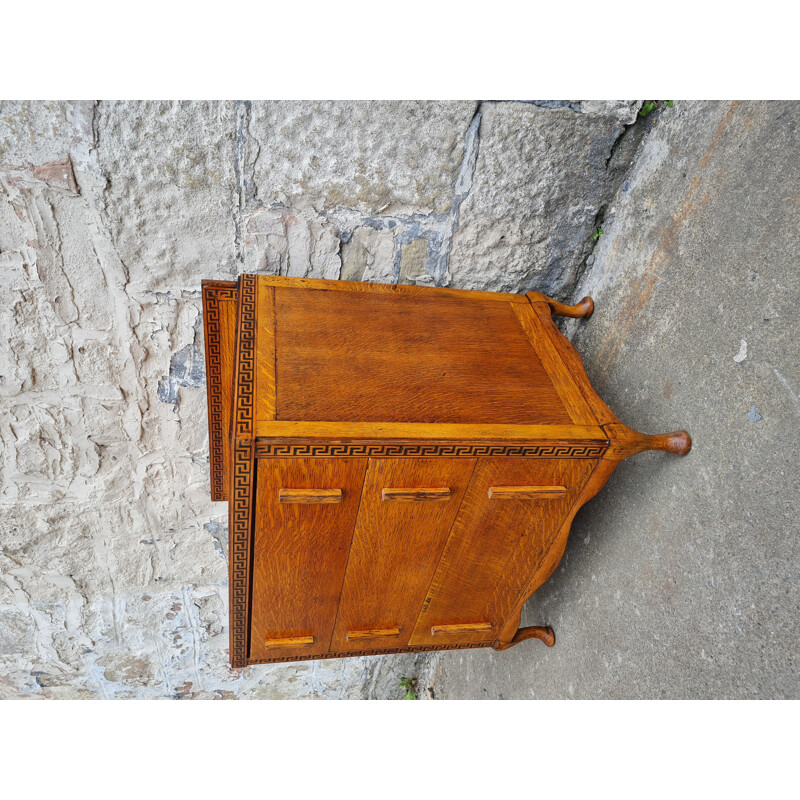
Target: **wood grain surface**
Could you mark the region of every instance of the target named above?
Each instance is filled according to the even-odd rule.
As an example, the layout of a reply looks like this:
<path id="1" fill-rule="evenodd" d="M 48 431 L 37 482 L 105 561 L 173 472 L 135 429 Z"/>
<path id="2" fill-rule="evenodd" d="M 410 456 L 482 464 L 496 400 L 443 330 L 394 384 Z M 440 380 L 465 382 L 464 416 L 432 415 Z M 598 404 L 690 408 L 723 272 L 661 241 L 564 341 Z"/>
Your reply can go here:
<path id="1" fill-rule="evenodd" d="M 540 459 L 479 459 L 456 520 L 443 552 L 410 640 L 411 645 L 435 644 L 437 640 L 431 633 L 431 627 L 485 621 L 495 626 L 494 630 L 466 632 L 453 641 L 492 641 L 518 595 L 520 582 L 532 572 L 522 573 L 544 557 L 544 550 L 555 535 L 571 504 L 596 462 L 584 460 Z M 510 499 L 499 502 L 488 498 L 488 488 L 503 485 L 542 485 L 555 484 L 568 487 L 563 495 L 542 500 Z"/>
<path id="2" fill-rule="evenodd" d="M 553 322 L 549 306 L 543 302 L 536 302 L 530 305 L 541 325 L 542 330 L 546 335 L 553 353 L 557 354 L 564 363 L 568 370 L 572 380 L 580 390 L 598 424 L 615 423 L 619 421 L 612 411 L 599 396 L 592 386 L 587 375 L 582 359 L 574 347 L 561 333 Z"/>
<path id="3" fill-rule="evenodd" d="M 385 638 L 398 637 L 400 633 L 399 628 L 391 628 L 387 629 L 379 629 L 357 630 L 347 631 L 347 641 L 374 639 L 381 639 Z"/>
<path id="4" fill-rule="evenodd" d="M 489 488 L 488 493 L 489 499 L 503 500 L 538 500 L 558 498 L 566 493 L 566 487 L 562 486 L 496 486 Z"/>
<path id="5" fill-rule="evenodd" d="M 257 438 L 288 438 L 330 439 L 334 441 L 343 441 L 348 439 L 403 440 L 452 440 L 525 444 L 530 442 L 559 444 L 586 443 L 608 443 L 607 435 L 599 425 L 481 424 L 397 422 L 341 422 L 276 420 L 272 422 L 262 421 L 256 425 L 255 434 Z"/>
<path id="6" fill-rule="evenodd" d="M 371 422 L 567 424 L 572 421 L 513 309 L 530 305 L 436 294 L 389 294 L 372 291 L 306 291 L 279 287 L 275 291 L 277 367 L 277 418 L 283 420 Z"/>
<path id="7" fill-rule="evenodd" d="M 342 503 L 342 489 L 294 489 L 281 488 L 278 493 L 279 503 L 331 504 L 332 503 Z"/>
<path id="8" fill-rule="evenodd" d="M 282 656 L 324 653 L 328 648 L 337 608 L 367 463 L 366 459 L 260 459 L 257 463 L 256 511 L 253 574 L 251 658 L 265 657 L 266 640 L 313 636 L 314 644 L 293 650 L 289 646 L 280 648 Z M 342 502 L 338 504 L 282 504 L 278 502 L 278 488 L 313 489 L 321 486 L 342 488 Z"/>
<path id="9" fill-rule="evenodd" d="M 387 488 L 382 489 L 381 495 L 382 501 L 397 502 L 404 502 L 449 501 L 451 498 L 451 491 L 448 487 L 434 488 Z"/>
<path id="10" fill-rule="evenodd" d="M 437 562 L 456 515 L 475 463 L 474 459 L 370 459 L 368 468 L 331 647 L 336 651 L 352 651 L 358 648 L 358 642 L 347 640 L 347 632 L 362 629 L 399 629 L 398 646 L 407 643 L 436 567 Z M 449 486 L 453 495 L 448 502 L 420 503 L 395 503 L 381 501 L 381 490 L 386 486 Z"/>
<path id="11" fill-rule="evenodd" d="M 436 636 L 444 635 L 463 634 L 470 635 L 476 633 L 481 634 L 491 632 L 493 625 L 489 622 L 474 622 L 472 623 L 463 623 L 440 625 L 433 625 L 431 628 L 431 635 Z"/>
<path id="12" fill-rule="evenodd" d="M 420 296 L 428 298 L 437 298 L 446 297 L 472 301 L 477 300 L 493 302 L 516 303 L 528 303 L 525 295 L 513 293 L 488 292 L 473 290 L 464 290 L 440 287 L 430 287 L 407 284 L 390 284 L 321 279 L 299 278 L 280 276 L 260 275 L 259 280 L 261 285 L 282 288 L 335 292 L 378 294 L 397 297 L 408 296 Z"/>
<path id="13" fill-rule="evenodd" d="M 274 420 L 276 416 L 275 333 L 274 289 L 259 281 L 257 289 L 257 305 L 256 378 L 256 390 L 254 414 L 256 422 L 263 420 Z"/>
<path id="14" fill-rule="evenodd" d="M 236 302 L 236 283 L 224 281 L 202 281 L 202 291 L 209 429 L 209 454 L 211 485 L 211 499 L 215 501 L 227 501 L 230 478 L 231 451 L 230 446 L 230 428 L 235 346 Z"/>
<path id="15" fill-rule="evenodd" d="M 540 356 L 543 366 L 572 422 L 583 425 L 596 425 L 597 421 L 572 375 L 551 340 L 541 321 L 530 305 L 517 305 L 512 308 L 523 329 Z"/>

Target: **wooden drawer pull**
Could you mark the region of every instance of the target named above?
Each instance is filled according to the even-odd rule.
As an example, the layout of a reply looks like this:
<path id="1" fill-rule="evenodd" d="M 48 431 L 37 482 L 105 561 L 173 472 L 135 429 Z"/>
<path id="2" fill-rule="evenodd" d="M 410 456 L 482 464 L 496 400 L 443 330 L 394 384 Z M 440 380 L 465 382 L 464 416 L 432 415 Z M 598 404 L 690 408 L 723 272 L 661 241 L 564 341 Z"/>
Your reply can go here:
<path id="1" fill-rule="evenodd" d="M 323 504 L 330 503 L 342 503 L 342 489 L 287 489 L 283 488 L 279 490 L 279 503 Z"/>
<path id="2" fill-rule="evenodd" d="M 492 630 L 492 624 L 489 622 L 477 622 L 475 623 L 452 624 L 446 625 L 436 625 L 432 626 L 431 631 L 432 635 L 447 634 L 455 634 L 484 632 Z"/>
<path id="3" fill-rule="evenodd" d="M 400 632 L 398 628 L 392 628 L 388 629 L 357 630 L 347 631 L 346 637 L 348 641 L 356 640 L 399 636 Z"/>
<path id="4" fill-rule="evenodd" d="M 451 496 L 451 492 L 450 488 L 384 488 L 382 491 L 382 501 L 389 501 L 412 502 L 429 501 L 445 501 L 449 500 Z"/>
<path id="5" fill-rule="evenodd" d="M 488 498 L 494 499 L 536 500 L 557 498 L 563 496 L 567 491 L 566 487 L 562 486 L 501 486 L 499 487 L 491 487 L 488 491 Z"/>
<path id="6" fill-rule="evenodd" d="M 299 636 L 295 637 L 265 639 L 265 647 L 290 647 L 307 646 L 313 644 L 314 640 L 314 636 Z"/>

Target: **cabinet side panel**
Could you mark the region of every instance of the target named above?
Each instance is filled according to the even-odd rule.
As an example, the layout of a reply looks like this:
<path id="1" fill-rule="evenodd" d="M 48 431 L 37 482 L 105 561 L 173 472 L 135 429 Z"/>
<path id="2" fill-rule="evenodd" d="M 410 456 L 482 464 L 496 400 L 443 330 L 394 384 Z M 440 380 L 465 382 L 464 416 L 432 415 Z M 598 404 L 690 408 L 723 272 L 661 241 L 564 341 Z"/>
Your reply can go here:
<path id="1" fill-rule="evenodd" d="M 407 643 L 475 464 L 475 459 L 371 459 L 367 473 L 331 647 L 333 651 L 352 652 L 388 644 L 400 647 Z M 384 498 L 384 489 L 436 489 L 450 489 L 449 498 L 403 502 Z M 398 633 L 391 642 L 348 639 L 348 632 L 397 629 Z"/>
<path id="2" fill-rule="evenodd" d="M 545 501 L 535 504 L 543 506 L 542 521 L 535 524 L 536 535 L 526 535 L 513 550 L 503 572 L 503 578 L 496 586 L 491 598 L 490 606 L 496 619 L 504 625 L 514 613 L 518 599 L 535 574 L 547 560 L 554 544 L 566 520 L 574 510 L 583 490 L 599 462 L 595 460 L 574 460 L 560 459 L 554 463 L 552 480 L 566 486 L 568 491 L 561 500 L 551 506 Z M 522 504 L 526 501 L 505 501 Z"/>
<path id="3" fill-rule="evenodd" d="M 256 522 L 254 536 L 251 659 L 296 657 L 321 654 L 328 651 L 367 463 L 366 459 L 259 459 L 258 464 L 257 491 L 255 503 Z M 338 502 L 306 502 L 314 497 L 308 490 L 340 490 Z"/>
<path id="4" fill-rule="evenodd" d="M 571 418 L 512 308 L 526 304 L 456 298 L 442 294 L 414 295 L 301 290 L 276 287 L 277 419 L 290 421 L 533 424 L 570 424 Z"/>
<path id="5" fill-rule="evenodd" d="M 504 620 L 503 613 L 494 599 L 496 594 L 514 593 L 519 581 L 514 556 L 519 550 L 535 556 L 555 534 L 595 462 L 554 459 L 490 459 L 479 460 L 425 600 L 411 639 L 411 645 L 431 645 L 449 642 L 493 641 Z M 492 629 L 460 631 L 457 626 L 489 623 Z M 536 499 L 536 488 L 541 489 L 551 487 Z"/>

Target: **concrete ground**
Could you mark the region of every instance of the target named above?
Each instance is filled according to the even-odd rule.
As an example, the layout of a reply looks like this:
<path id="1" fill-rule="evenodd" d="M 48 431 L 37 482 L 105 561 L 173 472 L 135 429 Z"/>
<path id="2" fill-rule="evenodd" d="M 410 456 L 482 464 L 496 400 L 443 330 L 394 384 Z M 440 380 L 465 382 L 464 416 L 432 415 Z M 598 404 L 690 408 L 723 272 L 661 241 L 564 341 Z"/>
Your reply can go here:
<path id="1" fill-rule="evenodd" d="M 685 459 L 659 453 L 640 454 L 621 464 L 604 489 L 576 518 L 564 558 L 553 577 L 529 600 L 522 624 L 552 624 L 557 636 L 553 649 L 531 640 L 500 654 L 487 649 L 434 655 L 420 681 L 441 698 L 800 698 L 800 525 L 797 518 L 800 493 L 800 236 L 800 103 L 677 103 L 656 113 L 629 174 L 606 217 L 595 257 L 575 298 L 589 292 L 597 302 L 594 317 L 566 328 L 583 359 L 595 388 L 625 424 L 651 434 L 686 428 L 695 444 Z"/>

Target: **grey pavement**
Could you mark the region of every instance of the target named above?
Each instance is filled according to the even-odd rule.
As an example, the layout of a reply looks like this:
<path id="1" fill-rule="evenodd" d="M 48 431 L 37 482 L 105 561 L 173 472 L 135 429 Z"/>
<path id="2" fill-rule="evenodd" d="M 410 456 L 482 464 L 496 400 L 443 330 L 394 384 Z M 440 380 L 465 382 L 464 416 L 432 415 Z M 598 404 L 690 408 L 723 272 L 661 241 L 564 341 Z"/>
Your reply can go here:
<path id="1" fill-rule="evenodd" d="M 575 296 L 591 293 L 597 305 L 593 319 L 564 326 L 582 357 L 595 388 L 625 424 L 651 434 L 687 428 L 695 444 L 684 459 L 656 452 L 635 456 L 622 464 L 599 495 L 578 513 L 561 566 L 525 607 L 522 624 L 552 624 L 557 636 L 553 649 L 531 640 L 502 653 L 484 650 L 443 653 L 432 657 L 422 679 L 438 698 L 793 698 L 800 696 L 800 398 L 800 248 L 800 102 L 683 103 L 658 111 L 606 219 L 594 260 Z"/>

